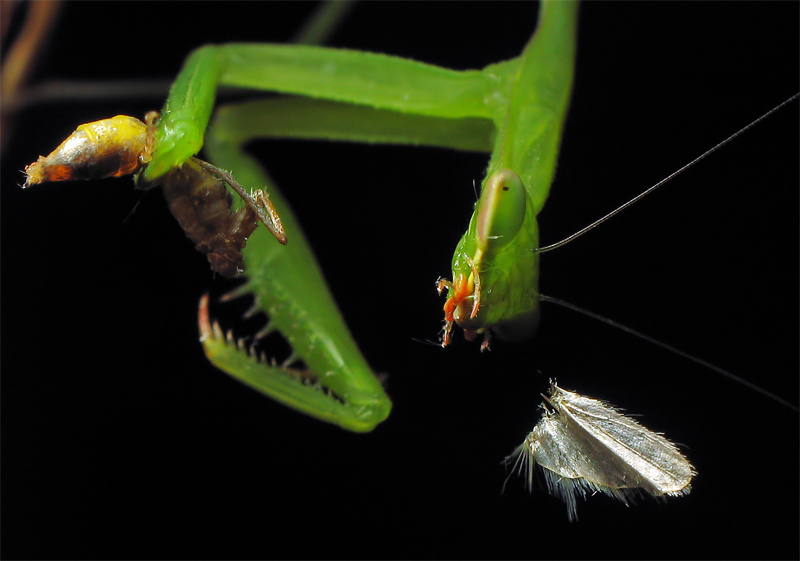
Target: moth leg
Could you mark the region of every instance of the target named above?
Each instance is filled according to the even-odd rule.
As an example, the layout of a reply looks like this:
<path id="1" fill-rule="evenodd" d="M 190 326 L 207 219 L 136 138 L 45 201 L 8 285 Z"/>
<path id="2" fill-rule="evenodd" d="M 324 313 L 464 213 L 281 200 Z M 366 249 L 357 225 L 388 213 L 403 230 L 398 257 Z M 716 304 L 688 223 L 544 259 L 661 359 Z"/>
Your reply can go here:
<path id="1" fill-rule="evenodd" d="M 491 331 L 487 329 L 482 331 L 484 337 L 480 347 L 480 351 L 482 352 L 490 350 L 491 336 Z"/>

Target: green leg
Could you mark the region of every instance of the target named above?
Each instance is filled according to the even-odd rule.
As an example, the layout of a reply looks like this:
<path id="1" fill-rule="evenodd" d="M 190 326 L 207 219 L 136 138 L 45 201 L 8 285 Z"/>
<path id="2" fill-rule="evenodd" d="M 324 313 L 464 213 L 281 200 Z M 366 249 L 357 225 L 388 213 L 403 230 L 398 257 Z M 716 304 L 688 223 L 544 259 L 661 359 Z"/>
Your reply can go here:
<path id="1" fill-rule="evenodd" d="M 156 150 L 145 174 L 147 180 L 154 180 L 201 150 L 205 130 L 213 108 L 217 88 L 224 85 L 285 93 L 356 104 L 408 113 L 449 118 L 476 117 L 492 117 L 491 106 L 486 100 L 493 99 L 499 79 L 491 74 L 478 71 L 455 71 L 393 56 L 319 47 L 269 44 L 231 44 L 201 47 L 189 56 L 171 89 L 156 136 Z"/>

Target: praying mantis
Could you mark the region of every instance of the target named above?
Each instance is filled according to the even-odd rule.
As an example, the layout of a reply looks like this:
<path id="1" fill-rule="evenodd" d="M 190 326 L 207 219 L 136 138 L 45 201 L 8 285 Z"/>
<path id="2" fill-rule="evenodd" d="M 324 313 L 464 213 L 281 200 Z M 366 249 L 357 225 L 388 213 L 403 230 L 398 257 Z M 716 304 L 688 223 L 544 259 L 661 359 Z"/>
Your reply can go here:
<path id="1" fill-rule="evenodd" d="M 160 469 L 175 475 L 170 479 L 178 497 L 191 496 L 195 488 L 208 478 L 219 477 L 219 472 L 210 470 L 213 465 L 221 473 L 238 473 L 240 469 L 255 474 L 268 464 L 271 471 L 276 463 L 283 475 L 289 472 L 294 482 L 291 496 L 273 488 L 255 490 L 255 497 L 243 500 L 251 509 L 262 501 L 265 509 L 273 508 L 275 496 L 282 507 L 273 514 L 258 514 L 276 520 L 288 512 L 302 512 L 299 505 L 311 505 L 324 516 L 331 503 L 348 505 L 348 511 L 355 512 L 357 505 L 371 504 L 376 495 L 391 504 L 380 510 L 386 521 L 392 520 L 392 506 L 400 511 L 408 488 L 401 489 L 397 479 L 392 478 L 391 484 L 383 477 L 404 472 L 403 479 L 421 477 L 411 497 L 427 497 L 424 509 L 435 503 L 433 512 L 448 520 L 448 524 L 437 533 L 442 549 L 449 538 L 461 534 L 465 528 L 492 534 L 496 541 L 498 534 L 490 529 L 498 526 L 507 535 L 519 535 L 520 527 L 530 531 L 532 519 L 547 536 L 547 528 L 564 522 L 545 511 L 544 505 L 527 497 L 508 494 L 500 501 L 496 499 L 498 466 L 477 465 L 477 449 L 491 458 L 502 458 L 525 434 L 535 415 L 535 384 L 530 381 L 537 366 L 547 376 L 553 375 L 564 381 L 580 376 L 580 384 L 594 387 L 593 395 L 603 395 L 634 412 L 646 412 L 649 419 L 659 416 L 657 427 L 682 442 L 691 441 L 692 451 L 728 435 L 723 431 L 736 427 L 736 442 L 745 448 L 752 438 L 747 437 L 746 419 L 757 409 L 759 415 L 770 414 L 772 422 L 791 422 L 791 417 L 773 411 L 772 405 L 759 405 L 754 397 L 732 389 L 733 397 L 725 390 L 725 397 L 713 394 L 713 410 L 708 391 L 722 392 L 723 382 L 715 380 L 704 387 L 704 376 L 675 358 L 654 357 L 654 350 L 617 334 L 596 333 L 605 329 L 594 325 L 584 326 L 585 321 L 557 310 L 545 310 L 547 321 L 533 345 L 542 351 L 537 353 L 537 364 L 531 364 L 530 348 L 498 347 L 490 356 L 475 358 L 476 349 L 469 349 L 462 343 L 444 351 L 408 340 L 408 332 L 415 337 L 434 339 L 441 319 L 438 313 L 441 303 L 430 288 L 435 277 L 447 269 L 447 256 L 461 229 L 457 228 L 445 239 L 449 219 L 465 220 L 474 199 L 471 181 L 481 176 L 484 159 L 436 152 L 433 156 L 418 150 L 371 149 L 351 156 L 348 150 L 360 150 L 353 147 L 308 147 L 291 145 L 291 150 L 309 151 L 303 157 L 312 161 L 327 161 L 317 180 L 303 178 L 302 184 L 328 185 L 335 175 L 346 175 L 354 160 L 367 168 L 362 173 L 379 175 L 386 193 L 401 194 L 399 203 L 411 206 L 416 216 L 422 211 L 428 219 L 413 222 L 407 239 L 391 240 L 389 235 L 381 235 L 383 247 L 380 251 L 393 257 L 391 268 L 374 270 L 366 267 L 361 273 L 353 273 L 359 263 L 364 264 L 363 249 L 341 251 L 341 241 L 327 240 L 332 222 L 320 225 L 315 243 L 320 243 L 319 254 L 335 293 L 341 302 L 369 302 L 369 312 L 350 321 L 353 331 L 364 337 L 360 344 L 369 357 L 370 349 L 380 349 L 388 343 L 404 345 L 399 356 L 376 360 L 375 370 L 389 372 L 389 390 L 395 403 L 416 400 L 404 413 L 399 407 L 376 434 L 361 438 L 333 431 L 290 412 L 266 411 L 264 401 L 210 374 L 197 381 L 202 362 L 190 363 L 187 356 L 198 351 L 191 325 L 180 333 L 164 319 L 177 313 L 183 293 L 191 293 L 182 308 L 189 316 L 198 296 L 208 284 L 208 275 L 196 281 L 192 275 L 203 275 L 208 266 L 193 254 L 191 274 L 181 272 L 184 266 L 174 262 L 174 255 L 186 250 L 186 242 L 173 226 L 154 235 L 154 225 L 138 217 L 149 210 L 148 201 L 122 226 L 133 231 L 117 234 L 128 210 L 120 210 L 115 216 L 112 209 L 125 207 L 118 201 L 119 193 L 108 193 L 109 188 L 92 190 L 92 197 L 103 197 L 99 209 L 78 193 L 84 186 L 64 191 L 61 205 L 52 192 L 36 195 L 37 201 L 25 205 L 30 209 L 28 220 L 14 219 L 30 226 L 16 233 L 21 239 L 43 235 L 41 222 L 49 224 L 70 208 L 67 224 L 53 227 L 58 232 L 58 244 L 51 254 L 45 243 L 32 243 L 29 251 L 3 249 L 7 277 L 5 296 L 32 300 L 33 311 L 27 311 L 30 319 L 23 320 L 12 311 L 3 313 L 8 325 L 31 326 L 31 321 L 41 322 L 41 317 L 59 318 L 62 329 L 45 331 L 53 340 L 50 343 L 58 356 L 59 373 L 76 348 L 107 361 L 79 359 L 81 362 L 102 363 L 103 367 L 89 365 L 81 377 L 59 375 L 58 380 L 47 380 L 48 386 L 21 400 L 31 411 L 47 412 L 47 419 L 55 416 L 67 424 L 49 436 L 35 422 L 31 430 L 52 444 L 57 437 L 75 446 L 74 432 L 82 435 L 77 440 L 78 451 L 83 451 L 87 459 L 75 459 L 74 453 L 49 486 L 65 480 L 87 467 L 89 475 L 79 476 L 80 490 L 109 488 L 114 479 L 104 468 L 112 468 L 124 457 L 127 461 L 132 447 L 140 457 L 134 461 L 142 467 L 158 462 L 158 468 L 147 468 L 142 479 L 151 483 L 161 481 Z M 753 358 L 755 366 L 742 368 L 746 372 L 758 372 L 758 383 L 796 384 L 796 367 L 786 367 L 794 364 L 796 337 L 788 336 L 783 328 L 774 330 L 769 326 L 785 325 L 774 316 L 797 308 L 786 304 L 787 298 L 797 298 L 793 283 L 783 278 L 797 272 L 785 265 L 777 266 L 775 275 L 768 272 L 773 265 L 769 257 L 785 249 L 784 259 L 793 260 L 797 257 L 790 244 L 797 240 L 791 225 L 797 225 L 794 211 L 783 221 L 775 214 L 797 206 L 785 202 L 796 196 L 796 163 L 787 174 L 792 180 L 781 179 L 780 173 L 770 182 L 762 174 L 775 171 L 783 161 L 796 158 L 796 149 L 784 146 L 787 141 L 796 141 L 794 127 L 791 133 L 775 133 L 773 129 L 797 121 L 783 115 L 763 126 L 760 142 L 741 140 L 746 146 L 728 148 L 737 154 L 732 179 L 723 178 L 733 163 L 704 164 L 711 168 L 707 179 L 701 168 L 691 172 L 698 175 L 695 186 L 677 196 L 676 209 L 663 210 L 664 195 L 657 200 L 641 204 L 650 205 L 651 212 L 672 217 L 691 215 L 697 218 L 677 218 L 678 223 L 696 221 L 699 227 L 685 239 L 678 238 L 685 233 L 673 226 L 674 218 L 656 228 L 651 214 L 644 210 L 629 211 L 628 215 L 604 227 L 603 241 L 590 244 L 586 240 L 544 257 L 544 281 L 550 286 L 542 291 L 570 299 L 625 322 L 649 329 L 655 324 L 659 333 L 681 348 L 686 348 L 711 327 L 695 330 L 696 325 L 712 326 L 717 332 L 709 339 L 703 337 L 704 345 L 719 344 L 719 351 L 709 347 L 710 362 L 745 364 L 745 359 Z M 576 72 L 577 86 L 570 119 L 576 121 L 583 133 L 583 122 L 589 119 L 595 132 L 581 138 L 571 138 L 568 125 L 558 171 L 558 182 L 565 182 L 564 187 L 554 186 L 542 222 L 542 230 L 546 227 L 562 231 L 552 235 L 553 241 L 596 218 L 599 193 L 612 192 L 623 182 L 632 184 L 630 196 L 641 188 L 639 177 L 645 172 L 638 172 L 635 166 L 643 166 L 650 181 L 664 175 L 718 139 L 721 135 L 709 133 L 707 140 L 696 139 L 698 129 L 729 132 L 731 115 L 739 116 L 741 109 L 753 102 L 754 92 L 736 97 L 736 110 L 717 108 L 744 80 L 748 70 L 738 66 L 726 85 L 709 67 L 717 66 L 716 72 L 725 74 L 725 64 L 698 64 L 706 75 L 692 88 L 690 80 L 695 77 L 685 71 L 686 62 L 698 55 L 698 43 L 690 47 L 670 43 L 670 50 L 688 49 L 669 54 L 684 63 L 675 66 L 685 70 L 671 72 L 661 66 L 654 76 L 661 76 L 659 95 L 665 95 L 666 100 L 652 98 L 639 110 L 645 91 L 653 91 L 643 84 L 653 83 L 646 73 L 643 64 L 661 60 L 654 54 L 638 53 L 635 59 L 629 46 L 620 56 L 607 56 L 602 39 L 632 33 L 631 27 L 622 26 L 623 21 L 647 21 L 650 26 L 665 25 L 671 32 L 652 36 L 652 43 L 674 37 L 675 25 L 697 18 L 693 24 L 705 30 L 700 44 L 704 46 L 710 41 L 704 33 L 722 33 L 720 26 L 702 26 L 702 10 L 687 10 L 685 13 L 653 12 L 655 9 L 629 7 L 630 13 L 614 25 L 612 16 L 590 5 L 585 7 L 580 28 L 579 65 Z M 715 516 L 721 516 L 729 524 L 759 524 L 763 528 L 791 528 L 791 515 L 776 507 L 769 508 L 759 501 L 772 501 L 777 491 L 756 488 L 756 482 L 743 479 L 753 466 L 743 465 L 741 449 L 724 449 L 727 461 L 699 481 L 720 490 L 706 499 L 697 498 L 697 492 L 687 499 L 689 506 L 671 504 L 667 512 L 645 506 L 647 515 L 685 532 L 689 531 L 676 518 L 689 516 L 690 512 L 715 498 Z M 387 212 L 372 217 L 369 212 L 352 221 L 335 221 L 344 231 L 343 238 L 358 247 L 372 237 L 370 232 L 409 231 L 408 219 L 387 224 Z M 325 197 L 330 197 L 329 205 L 341 205 L 341 208 L 362 208 L 376 193 L 364 190 L 332 193 L 323 188 L 314 190 L 316 200 L 295 203 L 308 210 L 313 204 L 325 205 Z M 40 255 L 35 262 L 49 263 L 62 277 L 74 274 L 87 286 L 69 289 L 71 280 L 59 278 L 59 284 L 65 287 L 56 289 L 47 285 L 46 291 L 40 281 L 31 280 L 30 255 Z M 82 319 L 74 316 L 94 301 L 112 306 L 108 322 L 116 331 L 106 335 L 93 318 L 93 330 L 77 327 Z M 152 346 L 147 347 L 164 372 L 149 383 L 142 382 L 142 372 L 153 368 L 154 360 L 130 363 L 130 370 L 118 363 L 140 358 L 141 352 L 131 351 L 131 340 L 142 341 L 142 332 L 152 335 Z M 198 450 L 206 450 L 209 465 L 178 479 L 185 471 L 160 465 L 162 457 L 177 458 L 185 454 L 196 458 Z M 726 186 L 759 183 L 761 187 L 757 201 L 751 195 L 746 197 L 745 211 L 720 211 L 720 205 L 734 205 L 737 198 Z M 779 232 L 787 227 L 789 235 L 768 235 L 749 249 L 729 248 L 731 238 L 740 244 L 743 230 L 754 235 L 766 226 L 774 226 Z M 400 282 L 398 311 L 375 317 L 375 302 L 385 303 L 385 283 Z M 109 259 L 101 260 L 91 252 L 95 243 L 91 234 L 112 232 L 112 236 L 131 237 L 121 243 L 103 245 L 103 254 L 113 253 Z M 592 507 L 582 514 L 583 524 L 578 531 L 586 536 L 602 533 L 603 524 L 587 528 L 605 515 Z M 720 243 L 706 241 L 717 229 L 708 225 L 718 218 L 730 224 L 731 216 L 739 216 L 732 234 L 720 231 Z M 627 119 L 625 115 L 645 114 L 656 121 L 653 124 L 642 123 L 636 116 L 622 139 L 608 137 Z M 433 169 L 448 168 L 421 195 L 416 191 L 419 178 Z M 488 57 L 462 66 L 475 67 L 515 55 L 514 50 L 492 56 L 481 52 L 480 56 Z M 773 454 L 785 454 L 790 467 L 796 456 L 791 450 L 782 450 L 779 442 L 764 444 Z M 742 181 L 744 157 L 761 173 L 750 182 Z M 346 525 L 337 521 L 329 527 L 313 529 L 319 536 L 335 536 Z M 761 505 L 758 514 L 745 510 L 744 504 L 750 504 L 741 495 L 753 492 Z M 749 29 L 759 19 L 730 13 L 725 20 L 743 22 L 741 29 Z M 421 171 L 397 178 L 409 160 L 421 159 Z M 288 552 L 288 540 L 273 535 L 270 552 Z M 691 263 L 693 249 L 699 262 L 683 277 L 676 269 L 682 260 Z M 668 229 L 670 237 L 657 254 L 652 245 L 660 230 Z M 7 353 L 21 353 L 21 341 L 5 333 Z M 570 295 L 592 292 L 604 303 L 598 307 Z M 497 443 L 497 435 L 508 431 L 507 423 L 519 424 L 519 434 Z M 711 272 L 706 265 L 712 254 L 715 268 L 725 271 L 721 278 L 707 280 Z M 30 353 L 26 372 L 53 372 L 53 369 L 31 361 Z M 719 482 L 727 470 L 736 472 L 739 487 Z M 671 278 L 666 289 L 656 288 L 657 277 L 668 272 L 679 279 Z M 684 329 L 668 325 L 680 301 L 683 313 L 679 323 Z M 713 289 L 713 299 L 704 291 L 699 301 L 690 298 L 698 285 Z M 647 391 L 645 388 L 662 388 L 639 405 L 634 398 Z M 642 262 L 649 258 L 656 262 L 658 273 L 646 274 Z M 74 405 L 81 402 L 86 417 L 68 418 Z M 631 64 L 636 76 L 629 85 L 625 81 L 624 64 Z M 620 515 L 631 517 L 626 524 L 632 525 L 644 516 L 619 509 Z M 225 442 L 234 436 L 247 442 L 243 451 Z M 765 274 L 772 289 L 756 288 L 758 275 Z M 702 196 L 722 186 L 713 196 L 709 207 L 702 208 Z M 274 427 L 294 423 L 293 435 L 281 434 Z M 667 425 L 670 422 L 691 426 L 679 435 Z M 710 320 L 697 319 L 711 298 Z M 709 435 L 697 443 L 701 417 Z M 603 84 L 586 94 L 590 99 L 580 102 L 587 84 Z M 518 50 L 533 24 L 519 33 L 520 41 L 512 47 Z M 748 53 L 760 68 L 767 55 Z M 734 533 L 725 528 L 726 540 L 733 536 L 741 554 L 744 537 L 738 543 Z M 689 133 L 685 124 L 702 115 L 706 121 L 696 123 Z M 325 260 L 325 248 L 338 249 L 335 259 Z M 751 206 L 756 204 L 774 203 L 777 205 L 758 212 Z M 744 253 L 759 261 L 749 272 Z M 730 288 L 732 274 L 743 280 L 734 284 L 730 297 L 724 291 Z M 364 531 L 377 533 L 377 523 L 367 521 Z M 43 330 L 21 329 L 20 334 L 34 341 L 31 334 Z M 424 527 L 423 521 L 434 515 L 422 513 L 414 527 Z M 416 283 L 424 287 L 417 296 L 407 296 Z M 575 352 L 578 345 L 589 364 L 581 364 Z M 769 215 L 769 220 L 751 225 L 743 217 L 749 220 Z M 545 556 L 553 543 L 536 543 Z M 172 427 L 164 419 L 180 415 L 181 421 Z M 287 174 L 292 177 L 308 171 L 298 166 Z M 323 477 L 325 489 L 319 489 L 319 470 L 328 470 Z M 773 288 L 786 282 L 792 287 L 787 293 Z M 764 343 L 746 343 L 750 336 L 764 337 Z M 236 396 L 235 405 L 225 406 L 226 395 Z M 250 488 L 244 483 L 232 483 L 234 491 Z M 413 442 L 404 443 L 409 437 L 404 427 L 412 426 Z M 676 140 L 666 135 L 672 133 L 680 122 L 679 137 Z M 673 156 L 677 144 L 685 152 L 686 157 Z M 579 179 L 574 179 L 580 168 L 592 171 Z M 182 340 L 193 350 L 181 353 L 179 345 Z M 274 460 L 262 462 L 257 456 L 266 455 L 266 449 Z M 5 439 L 7 454 L 13 450 L 14 441 Z M 82 120 L 72 115 L 66 130 Z M 451 513 L 453 526 L 460 523 L 460 530 L 449 529 L 451 520 L 444 513 Z M 412 555 L 413 552 L 398 545 L 398 554 Z M 712 410 L 715 417 L 707 419 L 699 411 Z M 405 309 L 407 304 L 428 312 L 411 312 Z M 261 526 L 244 518 L 244 528 Z M 796 447 L 796 439 L 786 438 L 785 446 Z M 659 296 L 656 302 L 643 300 L 647 294 Z M 780 351 L 789 349 L 791 358 L 780 358 Z M 103 457 L 100 468 L 88 458 Z M 155 432 L 156 438 L 141 439 L 141 435 Z M 376 22 L 397 16 L 373 16 Z M 444 54 L 459 50 L 450 43 Z M 618 312 L 604 308 L 611 300 Z M 625 162 L 606 175 L 607 167 Z M 143 322 L 137 329 L 132 326 L 138 316 Z M 471 42 L 479 43 L 473 33 L 466 33 Z M 223 496 L 212 493 L 218 507 Z M 98 113 L 97 118 L 115 112 L 117 109 Z M 612 72 L 615 87 L 606 86 Z M 65 259 L 65 247 L 76 249 Z M 632 314 L 640 319 L 636 323 L 624 316 Z M 768 153 L 752 152 L 769 145 Z M 54 204 L 58 212 L 48 213 L 47 207 Z M 184 55 L 177 54 L 174 61 L 175 68 Z M 641 32 L 641 41 L 655 31 Z M 452 194 L 461 182 L 460 197 Z M 417 316 L 430 315 L 430 320 L 419 321 Z M 466 390 L 471 387 L 481 389 L 472 395 Z M 731 50 L 735 40 L 722 43 Z M 314 236 L 315 226 L 312 220 L 309 236 Z M 29 285 L 21 292 L 21 278 Z M 614 395 L 601 389 L 613 386 Z M 171 235 L 175 246 L 165 246 Z M 522 16 L 506 16 L 510 20 L 521 20 Z M 773 16 L 777 25 L 785 16 Z M 589 194 L 583 196 L 577 194 L 583 187 Z M 339 486 L 347 487 L 348 494 L 338 491 Z M 443 65 L 454 64 L 446 59 L 438 62 Z M 181 372 L 179 381 L 168 380 Z M 590 335 L 580 336 L 583 329 L 589 330 Z M 677 107 L 678 116 L 667 112 Z M 748 324 L 760 326 L 758 329 L 747 329 Z M 134 490 L 145 484 L 133 482 Z M 703 510 L 705 518 L 711 516 L 710 510 Z M 423 59 L 408 51 L 404 55 Z M 283 181 L 287 192 L 291 191 L 288 182 Z M 593 555 L 602 555 L 603 545 Z M 130 261 L 142 252 L 141 260 Z M 714 124 L 713 117 L 721 119 L 720 124 Z M 21 168 L 28 155 L 14 169 Z M 665 158 L 675 158 L 673 162 L 664 163 Z M 136 200 L 132 194 L 125 204 Z M 791 396 L 794 388 L 783 390 Z M 740 66 L 742 57 L 733 57 Z M 674 81 L 663 79 L 676 74 Z M 116 375 L 108 370 L 113 363 Z M 378 164 L 378 156 L 388 161 Z M 644 318 L 635 314 L 646 310 Z M 772 29 L 772 35 L 779 37 L 780 33 Z M 89 482 L 99 480 L 98 488 Z M 4 220 L 4 231 L 11 225 Z M 96 426 L 98 419 L 109 419 Z M 759 519 L 768 515 L 769 523 Z M 777 374 L 780 370 L 786 373 L 783 378 Z M 100 215 L 103 223 L 93 221 Z M 753 300 L 748 301 L 746 294 L 752 294 Z M 20 271 L 19 277 L 8 271 Z M 113 436 L 113 442 L 101 442 Z M 308 484 L 314 492 L 302 488 Z M 221 547 L 213 538 L 205 538 Z M 427 18 L 416 15 L 418 22 Z M 460 512 L 466 504 L 468 513 Z M 765 48 L 768 54 L 776 47 Z M 39 349 L 43 341 L 35 340 Z M 612 6 L 604 5 L 605 10 L 612 10 Z M 46 359 L 37 355 L 36 362 Z M 53 143 L 40 141 L 46 147 Z M 629 249 L 631 243 L 642 243 Z M 97 400 L 87 399 L 87 396 L 96 396 Z M 614 238 L 613 230 L 622 237 Z M 74 298 L 75 304 L 64 301 Z M 160 386 L 165 392 L 157 395 Z M 317 150 L 315 157 L 307 155 Z M 730 320 L 721 314 L 731 314 Z M 624 304 L 632 306 L 627 312 Z M 148 295 L 140 300 L 143 291 Z M 368 43 L 361 48 L 372 48 Z M 721 310 L 715 304 L 721 301 Z M 457 437 L 454 443 L 447 439 Z M 3 237 L 9 243 L 9 235 Z"/>

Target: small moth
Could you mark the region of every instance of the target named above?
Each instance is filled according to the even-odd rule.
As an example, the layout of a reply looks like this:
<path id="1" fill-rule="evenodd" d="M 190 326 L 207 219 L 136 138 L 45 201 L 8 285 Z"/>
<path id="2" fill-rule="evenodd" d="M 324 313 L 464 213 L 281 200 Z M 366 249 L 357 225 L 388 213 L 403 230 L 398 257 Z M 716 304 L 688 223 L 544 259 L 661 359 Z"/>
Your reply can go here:
<path id="1" fill-rule="evenodd" d="M 672 442 L 644 427 L 609 404 L 562 389 L 551 381 L 550 396 L 543 396 L 545 401 L 541 406 L 545 414 L 524 441 L 506 460 L 519 473 L 525 472 L 526 484 L 529 490 L 533 487 L 534 467 L 537 463 L 543 471 L 548 491 L 566 502 L 570 521 L 577 520 L 576 497 L 599 491 L 624 503 L 644 493 L 657 497 L 666 495 L 677 496 L 688 494 L 691 488 L 690 483 L 696 473 L 693 467 Z"/>

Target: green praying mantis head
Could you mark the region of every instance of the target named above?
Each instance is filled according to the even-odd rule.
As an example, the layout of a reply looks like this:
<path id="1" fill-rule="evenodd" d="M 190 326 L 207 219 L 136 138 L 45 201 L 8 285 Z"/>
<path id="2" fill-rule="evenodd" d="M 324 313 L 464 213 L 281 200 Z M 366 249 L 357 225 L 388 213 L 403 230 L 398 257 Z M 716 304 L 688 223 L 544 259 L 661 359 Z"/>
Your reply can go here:
<path id="1" fill-rule="evenodd" d="M 554 177 L 557 155 L 570 96 L 575 45 L 566 38 L 574 37 L 577 6 L 572 3 L 542 4 L 539 27 L 519 58 L 484 67 L 483 74 L 498 81 L 497 91 L 503 93 L 486 100 L 495 128 L 494 144 L 486 178 L 467 230 L 456 248 L 452 263 L 453 281 L 439 280 L 438 291 L 448 290 L 442 346 L 448 346 L 454 322 L 461 326 L 468 340 L 484 334 L 482 349 L 487 349 L 492 335 L 505 340 L 523 340 L 531 337 L 538 323 L 539 311 L 538 276 L 538 252 L 539 242 L 537 216 L 544 204 Z"/>
<path id="2" fill-rule="evenodd" d="M 490 335 L 494 335 L 506 340 L 519 340 L 531 337 L 538 324 L 539 312 L 538 273 L 538 228 L 532 202 L 519 175 L 511 169 L 502 169 L 487 175 L 467 230 L 457 245 L 452 262 L 453 282 L 441 278 L 438 283 L 439 292 L 448 289 L 448 297 L 444 306 L 445 324 L 442 345 L 449 345 L 454 322 L 462 328 L 467 339 L 472 341 L 479 333 L 484 335 L 483 349 L 488 348 Z"/>

